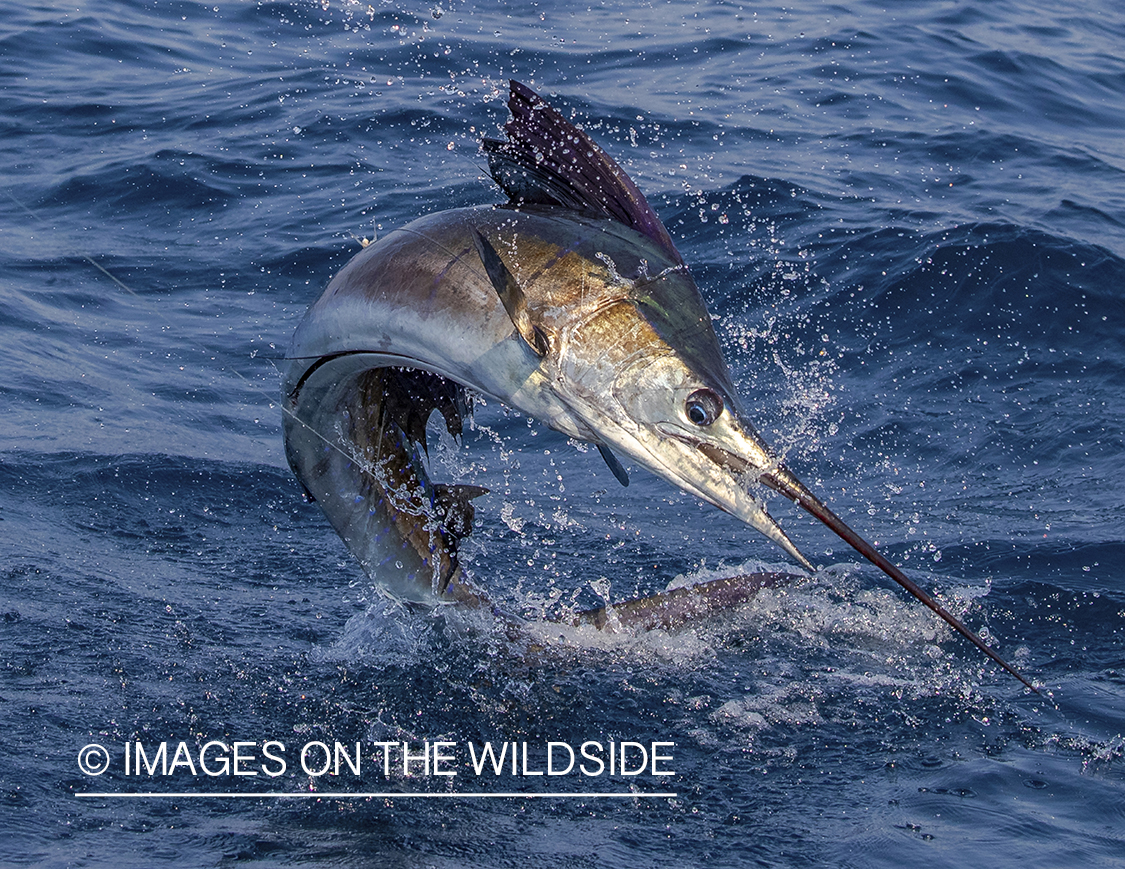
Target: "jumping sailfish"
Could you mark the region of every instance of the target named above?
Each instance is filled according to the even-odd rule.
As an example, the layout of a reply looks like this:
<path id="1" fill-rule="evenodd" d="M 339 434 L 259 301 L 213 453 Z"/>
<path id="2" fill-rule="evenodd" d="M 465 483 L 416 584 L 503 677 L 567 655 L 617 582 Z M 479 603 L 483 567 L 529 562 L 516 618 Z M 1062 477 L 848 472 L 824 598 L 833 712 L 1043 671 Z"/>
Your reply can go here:
<path id="1" fill-rule="evenodd" d="M 297 477 L 370 576 L 400 599 L 488 604 L 486 596 L 468 577 L 459 559 L 459 543 L 471 530 L 478 487 L 442 485 L 428 478 L 426 424 L 436 410 L 453 436 L 460 435 L 472 394 L 487 395 L 577 440 L 594 443 L 619 481 L 628 482 L 616 452 L 758 529 L 808 570 L 815 570 L 750 490 L 758 482 L 807 510 L 1025 685 L 1033 687 L 992 649 L 836 516 L 781 463 L 752 427 L 738 399 L 702 297 L 665 227 L 632 181 L 591 139 L 526 86 L 512 81 L 505 138 L 482 141 L 491 175 L 509 197 L 505 204 L 447 210 L 420 218 L 368 245 L 337 274 L 294 333 L 284 391 L 284 429 L 287 457 Z M 760 573 L 659 594 L 613 608 L 634 624 L 656 624 L 730 605 L 785 577 Z M 602 625 L 606 612 L 595 611 L 579 618 Z"/>

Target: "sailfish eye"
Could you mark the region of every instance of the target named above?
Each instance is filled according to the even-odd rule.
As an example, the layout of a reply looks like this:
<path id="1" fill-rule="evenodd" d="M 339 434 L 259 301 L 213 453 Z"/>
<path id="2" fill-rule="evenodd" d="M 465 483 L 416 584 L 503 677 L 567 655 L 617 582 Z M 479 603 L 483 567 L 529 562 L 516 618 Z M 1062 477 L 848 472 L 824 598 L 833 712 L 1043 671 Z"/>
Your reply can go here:
<path id="1" fill-rule="evenodd" d="M 691 393 L 685 403 L 685 412 L 689 421 L 698 426 L 710 426 L 723 411 L 723 402 L 720 396 L 712 390 L 705 388 L 701 388 Z"/>

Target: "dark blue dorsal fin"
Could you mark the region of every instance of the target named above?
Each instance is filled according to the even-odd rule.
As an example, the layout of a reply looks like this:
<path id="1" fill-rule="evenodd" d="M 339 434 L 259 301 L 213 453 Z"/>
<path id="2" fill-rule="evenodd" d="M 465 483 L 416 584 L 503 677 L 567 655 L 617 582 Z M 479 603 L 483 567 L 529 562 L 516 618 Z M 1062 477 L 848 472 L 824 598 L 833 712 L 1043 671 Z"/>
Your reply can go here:
<path id="1" fill-rule="evenodd" d="M 484 139 L 482 144 L 493 177 L 515 203 L 555 205 L 595 214 L 613 219 L 649 237 L 678 264 L 684 263 L 666 229 L 643 195 L 625 172 L 588 137 L 528 87 L 513 80 L 508 104 L 512 115 L 504 128 L 509 140 Z"/>

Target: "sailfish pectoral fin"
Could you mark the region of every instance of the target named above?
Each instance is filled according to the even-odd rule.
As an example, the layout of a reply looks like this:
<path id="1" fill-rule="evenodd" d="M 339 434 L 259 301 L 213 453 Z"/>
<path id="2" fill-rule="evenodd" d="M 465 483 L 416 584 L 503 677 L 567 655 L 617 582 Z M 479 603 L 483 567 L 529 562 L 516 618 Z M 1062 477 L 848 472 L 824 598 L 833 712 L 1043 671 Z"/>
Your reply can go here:
<path id="1" fill-rule="evenodd" d="M 598 450 L 606 464 L 617 480 L 624 487 L 628 487 L 629 483 L 629 478 L 625 469 L 607 445 L 599 443 L 597 445 Z"/>
<path id="2" fill-rule="evenodd" d="M 514 277 L 492 245 L 478 230 L 474 229 L 473 234 L 477 250 L 487 275 L 518 333 L 529 347 L 541 358 L 547 355 L 549 344 L 544 333 L 532 323 L 525 295 Z"/>

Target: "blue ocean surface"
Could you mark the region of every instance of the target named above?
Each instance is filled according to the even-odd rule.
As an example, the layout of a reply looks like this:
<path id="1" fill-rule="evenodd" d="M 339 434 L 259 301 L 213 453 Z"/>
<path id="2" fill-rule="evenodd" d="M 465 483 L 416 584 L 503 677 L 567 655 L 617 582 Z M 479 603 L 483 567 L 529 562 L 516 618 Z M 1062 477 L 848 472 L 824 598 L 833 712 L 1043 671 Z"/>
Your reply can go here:
<path id="1" fill-rule="evenodd" d="M 0 7 L 0 858 L 4 866 L 665 866 L 1125 866 L 1125 27 L 1121 4 L 932 0 L 783 5 L 674 0 L 622 4 L 208 0 L 37 0 Z M 550 625 L 557 614 L 694 580 L 794 566 L 761 535 L 628 463 L 633 484 L 620 488 L 596 452 L 487 401 L 458 445 L 446 437 L 430 448 L 435 477 L 488 487 L 461 557 L 477 583 L 539 627 L 522 632 L 475 613 L 405 608 L 379 593 L 293 478 L 282 451 L 280 388 L 289 336 L 333 274 L 369 239 L 435 210 L 502 201 L 477 142 L 501 134 L 509 78 L 534 86 L 624 166 L 665 222 L 707 301 L 747 412 L 800 478 L 1042 688 L 1031 694 L 810 519 L 775 498 L 770 509 L 821 569 L 803 584 L 765 591 L 743 609 L 672 632 L 598 634 Z M 667 752 L 657 772 L 542 775 L 547 742 Z M 469 750 L 527 745 L 529 764 L 474 773 Z M 453 777 L 384 754 L 444 743 Z M 361 745 L 363 770 L 321 768 L 318 749 Z"/>

